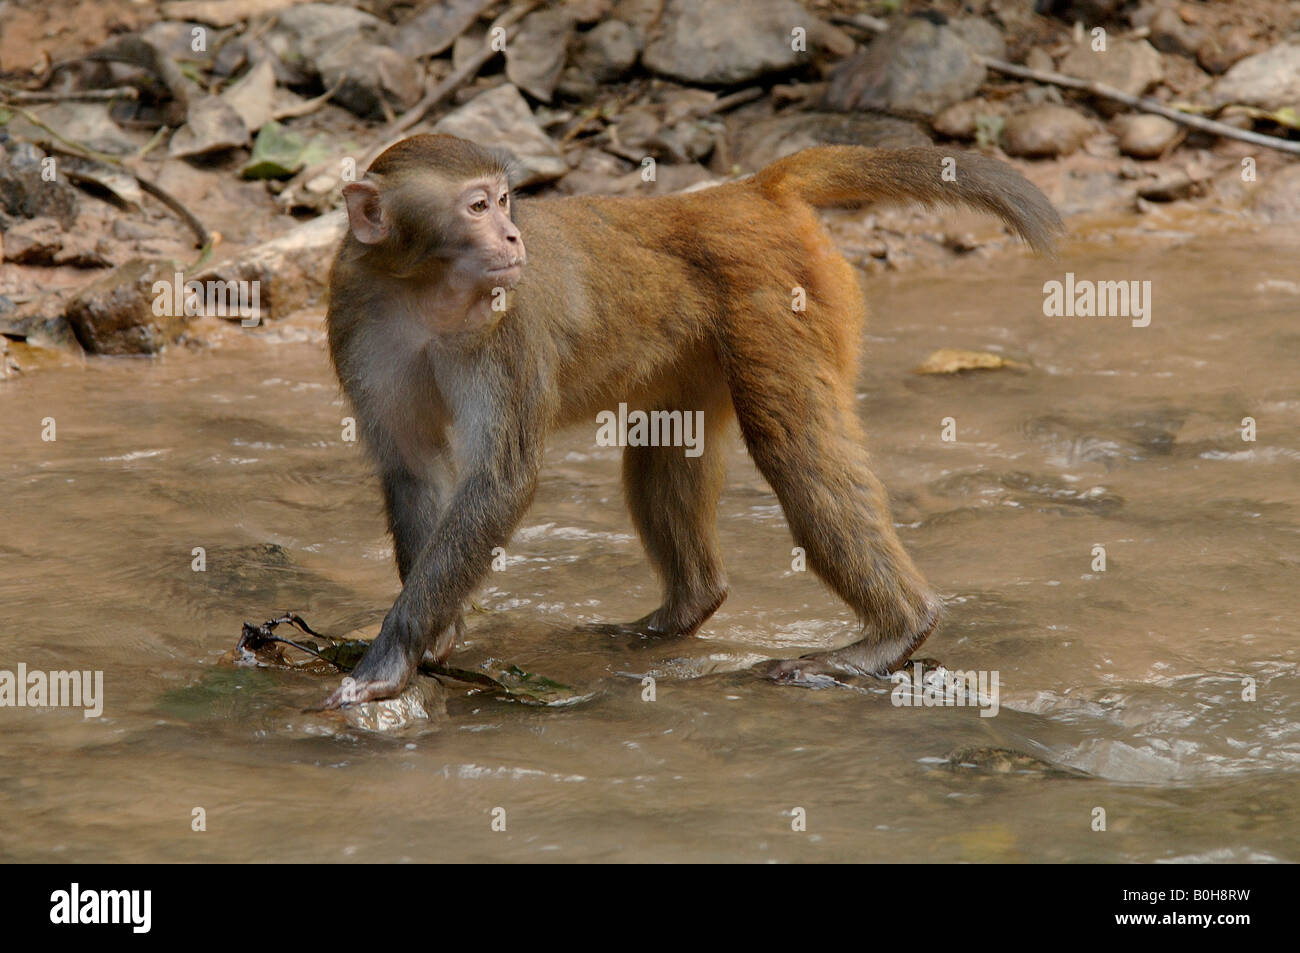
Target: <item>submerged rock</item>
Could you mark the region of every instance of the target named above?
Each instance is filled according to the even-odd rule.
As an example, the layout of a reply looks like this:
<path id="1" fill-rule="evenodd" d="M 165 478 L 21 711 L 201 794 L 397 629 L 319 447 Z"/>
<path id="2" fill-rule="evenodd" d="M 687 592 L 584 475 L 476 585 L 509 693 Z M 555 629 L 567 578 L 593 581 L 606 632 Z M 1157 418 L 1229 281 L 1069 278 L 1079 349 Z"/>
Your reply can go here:
<path id="1" fill-rule="evenodd" d="M 344 720 L 353 727 L 379 732 L 394 731 L 431 720 L 446 717 L 446 699 L 442 688 L 435 679 L 416 675 L 408 687 L 397 697 L 374 702 L 367 702 L 341 709 Z"/>

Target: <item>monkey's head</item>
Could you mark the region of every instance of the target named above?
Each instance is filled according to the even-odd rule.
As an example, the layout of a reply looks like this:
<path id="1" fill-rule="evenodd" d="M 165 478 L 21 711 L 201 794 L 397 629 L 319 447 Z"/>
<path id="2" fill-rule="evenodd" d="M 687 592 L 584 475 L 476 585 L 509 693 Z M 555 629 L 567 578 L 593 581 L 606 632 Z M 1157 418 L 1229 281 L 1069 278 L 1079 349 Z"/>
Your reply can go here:
<path id="1" fill-rule="evenodd" d="M 375 268 L 396 277 L 441 280 L 461 290 L 489 293 L 496 287 L 512 287 L 520 278 L 526 257 L 522 236 L 514 221 L 509 175 L 512 158 L 505 150 L 491 150 L 450 135 L 418 135 L 396 143 L 374 160 L 363 179 L 343 186 L 351 235 Z"/>

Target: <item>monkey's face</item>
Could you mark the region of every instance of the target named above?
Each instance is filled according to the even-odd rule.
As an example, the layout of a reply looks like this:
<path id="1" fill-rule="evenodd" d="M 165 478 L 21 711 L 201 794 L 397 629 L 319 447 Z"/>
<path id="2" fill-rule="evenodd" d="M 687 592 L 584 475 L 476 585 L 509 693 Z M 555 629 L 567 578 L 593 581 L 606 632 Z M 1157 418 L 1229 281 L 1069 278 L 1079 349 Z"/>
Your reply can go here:
<path id="1" fill-rule="evenodd" d="M 511 288 L 521 277 L 527 256 L 521 234 L 513 219 L 509 184 L 504 178 L 490 177 L 465 184 L 452 199 L 446 234 L 448 251 L 452 252 L 452 269 L 464 283 L 488 289 L 499 287 Z"/>
<path id="2" fill-rule="evenodd" d="M 513 221 L 509 183 L 503 174 L 485 174 L 454 182 L 428 172 L 376 183 L 366 180 L 345 186 L 350 229 L 377 267 L 394 276 L 446 282 L 453 290 L 489 295 L 497 288 L 511 288 L 520 278 L 527 257 L 520 231 Z"/>

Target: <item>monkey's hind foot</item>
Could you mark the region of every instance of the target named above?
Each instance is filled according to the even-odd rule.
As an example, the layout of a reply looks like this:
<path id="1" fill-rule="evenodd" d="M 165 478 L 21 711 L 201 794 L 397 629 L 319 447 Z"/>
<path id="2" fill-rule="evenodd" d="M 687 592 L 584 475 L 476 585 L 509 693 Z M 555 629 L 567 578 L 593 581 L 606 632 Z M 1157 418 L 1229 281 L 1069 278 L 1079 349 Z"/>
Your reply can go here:
<path id="1" fill-rule="evenodd" d="M 416 665 L 408 660 L 405 653 L 400 646 L 394 646 L 395 640 L 386 640 L 382 631 L 380 635 L 370 646 L 365 655 L 350 675 L 344 678 L 341 684 L 316 710 L 332 710 L 365 702 L 382 700 L 397 697 L 407 685 L 415 671 Z"/>
<path id="2" fill-rule="evenodd" d="M 728 590 L 724 589 L 719 593 L 709 598 L 702 609 L 682 610 L 672 610 L 662 607 L 638 620 L 626 623 L 587 623 L 582 626 L 582 630 L 609 636 L 630 636 L 645 639 L 677 638 L 693 635 L 716 611 L 726 599 Z"/>
<path id="3" fill-rule="evenodd" d="M 923 644 L 938 624 L 938 612 L 936 608 L 930 614 L 928 623 L 920 634 L 903 642 L 883 643 L 865 639 L 838 650 L 810 654 L 793 659 L 775 660 L 759 663 L 753 667 L 760 675 L 775 682 L 808 685 L 824 684 L 846 676 L 865 676 L 884 677 L 902 668 L 915 651 Z"/>

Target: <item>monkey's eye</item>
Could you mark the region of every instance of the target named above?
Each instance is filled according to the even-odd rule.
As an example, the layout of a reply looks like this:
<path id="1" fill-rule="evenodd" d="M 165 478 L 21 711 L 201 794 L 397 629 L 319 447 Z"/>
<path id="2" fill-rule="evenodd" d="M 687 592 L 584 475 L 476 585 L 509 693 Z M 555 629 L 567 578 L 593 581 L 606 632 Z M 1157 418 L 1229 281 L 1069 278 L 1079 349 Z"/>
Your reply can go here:
<path id="1" fill-rule="evenodd" d="M 489 207 L 488 202 L 484 199 L 479 199 L 470 205 L 470 210 L 480 214 L 486 212 Z"/>
<path id="2" fill-rule="evenodd" d="M 503 208 L 508 207 L 509 193 L 507 192 L 502 194 L 499 200 L 499 205 Z"/>

